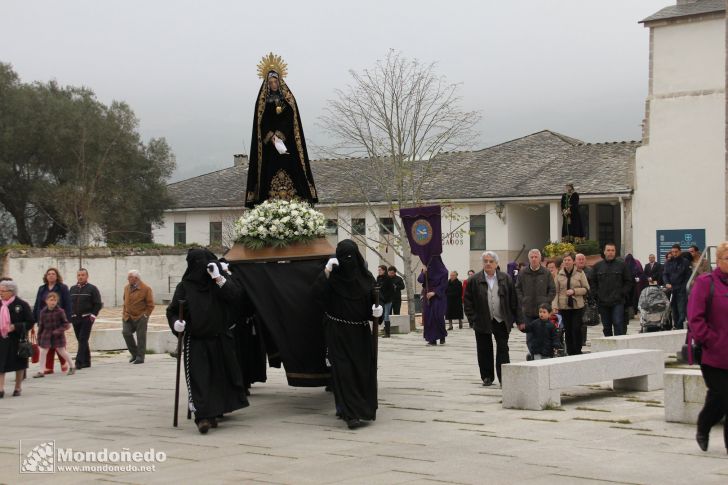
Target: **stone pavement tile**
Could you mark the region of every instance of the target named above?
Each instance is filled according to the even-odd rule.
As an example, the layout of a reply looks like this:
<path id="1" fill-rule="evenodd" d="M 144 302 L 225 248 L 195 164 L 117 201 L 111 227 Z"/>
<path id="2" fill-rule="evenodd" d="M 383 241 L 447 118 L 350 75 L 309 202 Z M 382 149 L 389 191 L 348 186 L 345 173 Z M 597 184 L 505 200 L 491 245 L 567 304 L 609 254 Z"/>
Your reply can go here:
<path id="1" fill-rule="evenodd" d="M 370 485 L 374 483 L 383 485 L 413 483 L 422 483 L 423 480 L 432 476 L 431 474 L 423 473 L 408 472 L 400 470 L 393 470 L 374 474 L 368 474 L 350 479 L 334 482 L 337 483 L 351 485 Z"/>
<path id="2" fill-rule="evenodd" d="M 107 475 L 57 474 L 53 482 L 69 483 L 97 479 L 121 483 L 203 482 L 208 483 L 488 483 L 578 483 L 607 480 L 630 483 L 681 483 L 694 478 L 695 469 L 706 473 L 701 483 L 726 483 L 728 461 L 716 445 L 707 455 L 698 451 L 693 439 L 694 427 L 664 422 L 662 390 L 645 393 L 615 393 L 606 382 L 566 389 L 560 409 L 540 411 L 502 410 L 500 386 L 481 387 L 472 331 L 455 329 L 450 333 L 446 346 L 426 347 L 420 334 L 397 335 L 379 342 L 379 410 L 376 422 L 352 432 L 334 416 L 333 396 L 319 388 L 288 388 L 282 370 L 270 369 L 267 383 L 254 385 L 249 408 L 237 411 L 203 437 L 185 417 L 186 389 L 182 386 L 179 429 L 171 427 L 175 360 L 166 355 L 150 355 L 143 366 L 128 365 L 125 353 L 107 354 L 94 358 L 94 366 L 71 377 L 56 375 L 41 379 L 27 379 L 22 398 L 5 398 L 2 409 L 14 418 L 0 431 L 0 481 L 18 482 L 18 436 L 32 440 L 55 439 L 58 446 L 90 450 L 99 448 L 141 450 L 154 448 L 170 455 L 153 473 L 119 473 Z M 525 359 L 525 336 L 516 331 L 511 333 L 511 356 L 514 362 Z"/>

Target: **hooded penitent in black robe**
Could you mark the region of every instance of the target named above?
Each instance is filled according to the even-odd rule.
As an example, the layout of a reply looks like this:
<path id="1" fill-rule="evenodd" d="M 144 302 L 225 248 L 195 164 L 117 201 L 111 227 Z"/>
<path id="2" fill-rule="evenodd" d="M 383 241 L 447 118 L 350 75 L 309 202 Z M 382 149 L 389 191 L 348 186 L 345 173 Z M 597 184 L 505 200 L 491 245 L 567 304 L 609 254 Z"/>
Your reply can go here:
<path id="1" fill-rule="evenodd" d="M 265 348 L 259 320 L 255 318 L 255 309 L 247 293 L 243 289 L 243 297 L 232 304 L 229 314 L 230 320 L 228 326 L 232 331 L 234 337 L 238 363 L 240 367 L 246 389 L 250 388 L 253 383 L 267 381 Z M 223 275 L 227 277 L 232 275 L 231 266 Z M 220 262 L 229 263 L 221 257 Z"/>
<path id="2" fill-rule="evenodd" d="M 574 238 L 584 238 L 584 233 L 579 206 L 579 195 L 576 191 L 569 193 L 563 193 L 561 199 L 562 221 L 562 239 L 571 240 Z"/>
<path id="3" fill-rule="evenodd" d="M 266 365 L 266 357 L 265 348 L 263 344 L 261 325 L 254 315 L 245 317 L 236 324 L 233 330 L 236 343 L 237 355 L 244 383 L 246 388 L 250 388 L 253 383 L 258 382 L 266 382 L 267 378 Z"/>
<path id="4" fill-rule="evenodd" d="M 323 306 L 324 312 L 324 329 L 332 377 L 331 381 L 336 402 L 337 414 L 349 423 L 353 420 L 372 420 L 376 419 L 377 401 L 377 386 L 376 361 L 370 324 L 374 299 L 374 278 L 367 269 L 363 258 L 354 242 L 350 240 L 343 240 L 337 245 L 336 254 L 339 263 L 327 278 L 325 272 L 321 272 L 314 285 L 314 293 Z"/>
<path id="5" fill-rule="evenodd" d="M 279 81 L 279 90 L 275 92 L 270 91 L 267 79 L 263 81 L 255 106 L 245 201 L 245 206 L 250 208 L 268 199 L 298 199 L 314 203 L 318 202 L 317 194 L 311 170 L 300 116 L 295 98 L 282 77 Z M 280 155 L 271 140 L 274 134 L 284 142 L 288 152 Z"/>
<path id="6" fill-rule="evenodd" d="M 463 320 L 463 303 L 462 299 L 463 295 L 463 287 L 462 282 L 458 279 L 453 280 L 448 279 L 448 285 L 446 291 L 447 308 L 446 313 L 446 319 L 451 320 Z"/>
<path id="7" fill-rule="evenodd" d="M 204 249 L 191 249 L 187 256 L 188 267 L 181 281 L 177 286 L 173 298 L 166 311 L 168 322 L 173 331 L 174 322 L 179 319 L 179 302 L 185 300 L 183 308 L 186 325 L 184 335 L 185 351 L 183 356 L 189 399 L 189 407 L 195 414 L 196 421 L 213 418 L 248 406 L 244 385 L 236 355 L 234 336 L 228 326 L 232 306 L 243 298 L 242 288 L 229 276 L 221 287 L 212 280 L 206 269 L 208 263 L 217 261 L 215 255 Z"/>

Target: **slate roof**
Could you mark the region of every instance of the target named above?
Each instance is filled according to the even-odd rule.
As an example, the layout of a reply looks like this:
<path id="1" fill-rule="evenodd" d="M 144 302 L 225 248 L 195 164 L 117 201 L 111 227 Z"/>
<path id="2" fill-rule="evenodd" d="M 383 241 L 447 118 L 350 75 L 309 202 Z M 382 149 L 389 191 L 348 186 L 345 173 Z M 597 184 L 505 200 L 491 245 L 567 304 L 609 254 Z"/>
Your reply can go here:
<path id="1" fill-rule="evenodd" d="M 545 130 L 480 150 L 444 153 L 434 159 L 431 172 L 423 184 L 422 198 L 426 200 L 476 199 L 481 198 L 515 199 L 527 197 L 552 197 L 561 195 L 565 183 L 572 182 L 581 195 L 620 194 L 628 195 L 632 192 L 631 173 L 638 142 L 587 143 L 549 130 Z M 391 176 L 391 168 L 382 173 L 376 173 L 376 165 L 366 158 L 313 160 L 311 165 L 321 203 L 361 203 L 364 199 L 360 187 L 365 187 L 367 196 L 373 202 L 385 200 L 379 180 Z M 247 173 L 247 163 L 170 184 L 169 189 L 176 201 L 175 208 L 242 207 Z M 421 170 L 416 177 L 421 181 Z"/>
<path id="2" fill-rule="evenodd" d="M 695 2 L 685 3 L 666 7 L 639 22 L 646 23 L 659 20 L 664 20 L 698 15 L 716 12 L 722 12 L 726 10 L 725 0 L 696 0 Z"/>

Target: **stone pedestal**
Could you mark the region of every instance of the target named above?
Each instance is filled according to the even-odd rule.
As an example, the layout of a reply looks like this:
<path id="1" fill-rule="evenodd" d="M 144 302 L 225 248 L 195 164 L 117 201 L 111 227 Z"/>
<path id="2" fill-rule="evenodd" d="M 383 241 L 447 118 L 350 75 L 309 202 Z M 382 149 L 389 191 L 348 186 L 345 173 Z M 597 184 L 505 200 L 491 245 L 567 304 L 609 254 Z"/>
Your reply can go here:
<path id="1" fill-rule="evenodd" d="M 405 334 L 410 333 L 410 324 L 409 315 L 390 315 L 391 334 Z"/>
<path id="2" fill-rule="evenodd" d="M 669 422 L 674 422 L 690 424 L 696 424 L 698 415 L 704 404 L 707 389 L 699 369 L 673 369 L 665 372 L 664 378 L 665 382 L 665 398 L 664 402 L 665 410 L 665 420 Z"/>

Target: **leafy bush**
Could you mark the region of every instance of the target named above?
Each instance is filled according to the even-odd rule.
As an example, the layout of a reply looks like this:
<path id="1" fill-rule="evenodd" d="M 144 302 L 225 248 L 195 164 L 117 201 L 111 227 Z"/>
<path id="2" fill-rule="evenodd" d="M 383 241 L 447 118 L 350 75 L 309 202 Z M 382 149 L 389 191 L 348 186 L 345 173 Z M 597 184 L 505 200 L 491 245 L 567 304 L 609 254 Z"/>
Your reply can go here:
<path id="1" fill-rule="evenodd" d="M 565 255 L 564 254 L 575 252 L 575 248 L 574 244 L 570 243 L 562 242 L 551 242 L 544 247 L 544 255 L 548 258 L 552 258 Z"/>

